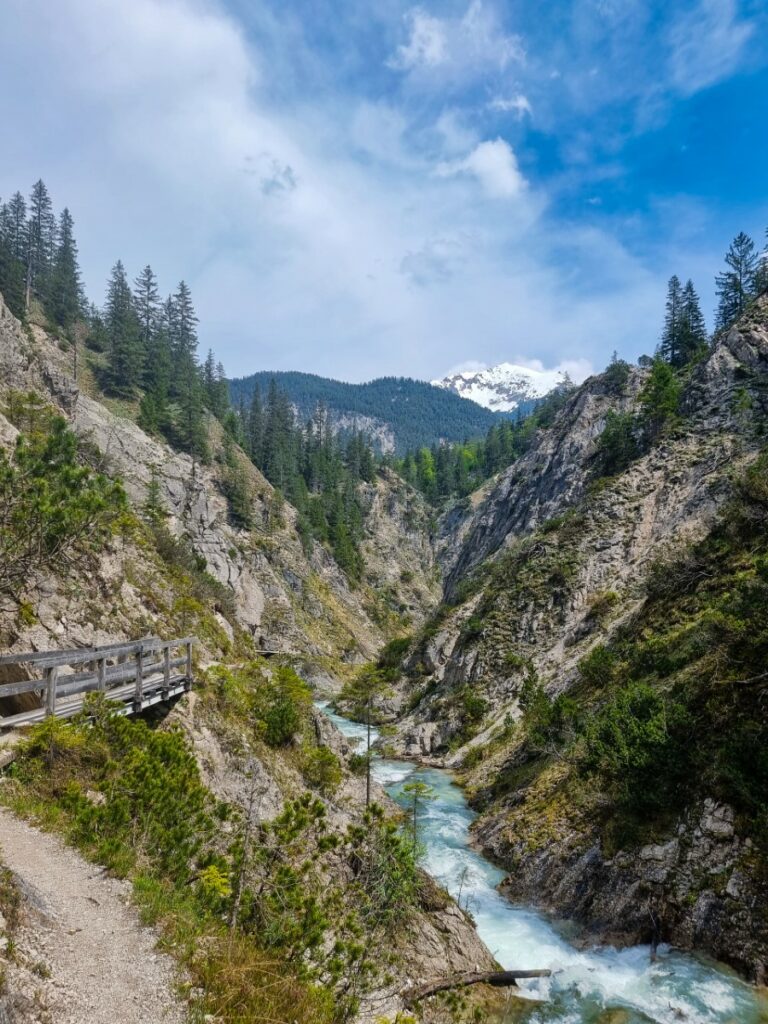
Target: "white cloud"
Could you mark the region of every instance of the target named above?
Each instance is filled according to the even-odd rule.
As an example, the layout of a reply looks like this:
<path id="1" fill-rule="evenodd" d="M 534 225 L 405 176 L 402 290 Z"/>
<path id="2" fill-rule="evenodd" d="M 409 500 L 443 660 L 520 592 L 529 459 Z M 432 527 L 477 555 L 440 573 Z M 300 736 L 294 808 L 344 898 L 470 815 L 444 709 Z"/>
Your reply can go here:
<path id="1" fill-rule="evenodd" d="M 400 270 L 413 284 L 421 287 L 449 282 L 467 260 L 472 241 L 466 237 L 448 235 L 428 239 L 420 249 L 407 252 L 400 264 Z"/>
<path id="2" fill-rule="evenodd" d="M 353 94 L 305 95 L 300 102 L 274 101 L 275 82 L 290 79 L 304 55 L 260 50 L 212 0 L 134 0 L 129 4 L 73 0 L 4 0 L 0 47 L 0 95 L 6 97 L 0 182 L 2 196 L 43 176 L 59 206 L 67 204 L 73 212 L 88 293 L 99 301 L 110 265 L 120 256 L 133 274 L 150 260 L 167 291 L 183 276 L 191 286 L 201 322 L 201 346 L 211 345 L 235 375 L 262 368 L 299 368 L 355 380 L 385 373 L 407 373 L 429 379 L 447 363 L 473 358 L 492 364 L 508 358 L 512 343 L 550 363 L 642 347 L 664 287 L 607 235 L 544 222 L 541 192 L 527 187 L 513 151 L 503 139 L 483 141 L 457 116 L 440 124 L 445 159 L 436 176 L 415 137 L 407 105 L 361 103 Z M 519 52 L 489 6 L 476 4 L 448 25 L 446 62 L 468 76 L 518 59 Z M 503 215 L 483 195 L 509 199 Z"/>
<path id="3" fill-rule="evenodd" d="M 753 35 L 755 27 L 751 22 L 739 18 L 735 0 L 700 0 L 697 4 L 674 21 L 668 35 L 668 44 L 670 49 L 669 70 L 671 83 L 682 95 L 691 95 L 729 76 L 737 66 L 747 43 Z"/>
<path id="4" fill-rule="evenodd" d="M 519 168 L 516 156 L 510 145 L 502 138 L 480 142 L 465 158 L 439 163 L 435 173 L 440 177 L 450 177 L 467 174 L 474 176 L 480 183 L 491 198 L 512 198 L 520 196 L 526 189 L 527 183 Z"/>
<path id="5" fill-rule="evenodd" d="M 532 108 L 528 98 L 524 95 L 519 93 L 509 98 L 501 97 L 496 97 L 490 101 L 488 105 L 490 109 L 505 113 L 508 112 L 514 113 L 518 119 L 522 119 L 526 114 L 532 117 Z"/>
<path id="6" fill-rule="evenodd" d="M 421 7 L 412 8 L 404 17 L 408 40 L 399 45 L 387 64 L 393 69 L 422 76 L 436 73 L 440 79 L 444 77 L 466 80 L 503 70 L 512 62 L 522 62 L 526 55 L 520 36 L 505 32 L 495 8 L 479 0 L 472 0 L 462 17 L 440 18 L 428 13 Z"/>
<path id="7" fill-rule="evenodd" d="M 389 63 L 392 68 L 406 71 L 421 67 L 433 68 L 441 64 L 448 58 L 448 43 L 445 23 L 440 19 L 430 15 L 420 8 L 414 8 L 405 15 L 410 34 L 407 43 L 400 45 Z"/>
<path id="8" fill-rule="evenodd" d="M 575 384 L 580 384 L 595 371 L 591 361 L 585 358 L 564 360 L 551 367 L 547 367 L 541 359 L 522 356 L 514 359 L 515 363 L 532 370 L 557 376 L 567 375 Z"/>

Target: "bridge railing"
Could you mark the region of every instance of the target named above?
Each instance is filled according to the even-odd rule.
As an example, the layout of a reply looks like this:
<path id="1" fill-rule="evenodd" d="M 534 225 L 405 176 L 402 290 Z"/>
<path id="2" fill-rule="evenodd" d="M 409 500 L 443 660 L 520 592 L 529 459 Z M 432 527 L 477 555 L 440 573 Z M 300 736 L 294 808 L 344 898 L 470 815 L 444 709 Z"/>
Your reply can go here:
<path id="1" fill-rule="evenodd" d="M 0 717 L 0 729 L 37 722 L 49 716 L 70 717 L 82 709 L 87 692 L 99 692 L 122 704 L 121 711 L 125 714 L 137 713 L 152 705 L 171 698 L 190 688 L 192 684 L 192 649 L 197 640 L 193 637 L 169 640 L 149 637 L 138 641 L 99 647 L 0 655 L 0 666 L 19 666 L 19 670 L 37 673 L 32 677 L 0 684 L 0 700 L 36 693 L 41 706 Z"/>

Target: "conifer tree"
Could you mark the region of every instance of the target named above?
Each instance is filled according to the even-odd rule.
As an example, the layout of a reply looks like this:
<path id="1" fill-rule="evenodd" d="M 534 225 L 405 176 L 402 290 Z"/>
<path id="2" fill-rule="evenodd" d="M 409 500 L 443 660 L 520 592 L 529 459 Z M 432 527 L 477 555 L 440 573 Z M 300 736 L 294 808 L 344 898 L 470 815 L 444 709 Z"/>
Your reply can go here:
<path id="1" fill-rule="evenodd" d="M 174 358 L 180 362 L 187 359 L 197 366 L 197 349 L 198 345 L 197 328 L 198 321 L 192 301 L 190 289 L 182 279 L 173 298 L 173 327 L 171 338 Z"/>
<path id="2" fill-rule="evenodd" d="M 29 203 L 29 219 L 27 224 L 26 269 L 26 305 L 28 309 L 33 293 L 44 298 L 52 262 L 55 242 L 56 224 L 51 201 L 47 188 L 42 180 L 38 180 L 33 187 Z"/>
<path id="3" fill-rule="evenodd" d="M 217 362 L 211 349 L 209 349 L 202 368 L 202 375 L 206 405 L 222 423 L 229 408 L 228 389 L 224 368 L 221 362 Z"/>
<path id="4" fill-rule="evenodd" d="M 673 365 L 680 365 L 680 356 L 683 327 L 683 298 L 681 282 L 676 274 L 669 279 L 668 286 L 664 326 L 660 346 L 660 356 L 667 362 Z"/>
<path id="5" fill-rule="evenodd" d="M 720 330 L 728 326 L 744 312 L 747 304 L 755 293 L 755 277 L 758 261 L 753 240 L 742 231 L 733 241 L 724 258 L 728 269 L 718 274 L 716 278 L 716 288 L 719 300 L 716 316 L 716 330 Z"/>
<path id="6" fill-rule="evenodd" d="M 229 387 L 224 367 L 221 361 L 217 361 L 215 373 L 214 390 L 214 397 L 215 413 L 223 422 L 230 410 Z"/>
<path id="7" fill-rule="evenodd" d="M 19 318 L 23 317 L 25 306 L 25 293 L 24 264 L 16 255 L 13 218 L 10 211 L 9 204 L 4 204 L 0 210 L 0 291 L 8 307 L 15 316 Z"/>
<path id="8" fill-rule="evenodd" d="M 77 256 L 77 248 L 73 233 L 73 221 L 68 209 L 64 207 L 59 220 L 57 243 L 50 279 L 48 302 L 48 309 L 54 321 L 64 328 L 70 327 L 83 312 L 83 295 Z"/>
<path id="9" fill-rule="evenodd" d="M 0 231 L 5 239 L 11 254 L 16 259 L 23 262 L 26 258 L 27 238 L 26 203 L 21 193 L 17 191 L 8 202 L 4 204 L 0 213 Z"/>
<path id="10" fill-rule="evenodd" d="M 249 456 L 258 468 L 263 467 L 264 417 L 260 388 L 257 384 L 254 388 L 247 419 L 247 444 Z"/>
<path id="11" fill-rule="evenodd" d="M 186 359 L 176 369 L 175 375 L 178 393 L 179 415 L 176 426 L 177 437 L 180 447 L 202 462 L 207 462 L 209 458 L 207 439 L 207 427 L 202 383 L 197 368 L 190 359 Z"/>
<path id="12" fill-rule="evenodd" d="M 107 338 L 107 377 L 109 390 L 116 395 L 131 397 L 141 381 L 143 366 L 139 324 L 134 308 L 132 295 L 123 264 L 119 259 L 112 270 L 108 286 L 104 318 Z"/>
<path id="13" fill-rule="evenodd" d="M 708 344 L 708 334 L 705 321 L 700 306 L 700 302 L 692 281 L 688 279 L 682 293 L 682 323 L 679 348 L 680 352 L 680 361 L 677 365 L 686 365 L 689 361 Z"/>
<path id="14" fill-rule="evenodd" d="M 148 375 L 152 374 L 152 362 L 155 355 L 154 348 L 154 340 L 159 324 L 160 314 L 158 286 L 156 277 L 150 265 L 146 265 L 134 283 L 134 304 L 139 330 L 140 345 L 145 357 L 145 384 L 149 384 Z"/>
<path id="15" fill-rule="evenodd" d="M 755 291 L 758 295 L 768 292 L 768 227 L 766 230 L 766 240 L 765 247 L 759 257 L 755 280 Z"/>

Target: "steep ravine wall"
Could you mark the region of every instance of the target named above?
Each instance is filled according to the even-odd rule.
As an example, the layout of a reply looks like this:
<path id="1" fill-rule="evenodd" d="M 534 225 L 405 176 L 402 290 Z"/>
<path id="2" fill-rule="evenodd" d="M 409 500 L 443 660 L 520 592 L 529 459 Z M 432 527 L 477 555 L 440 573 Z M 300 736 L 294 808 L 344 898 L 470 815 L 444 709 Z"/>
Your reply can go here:
<path id="1" fill-rule="evenodd" d="M 303 675 L 330 690 L 339 685 L 345 670 L 373 657 L 395 629 L 416 626 L 438 599 L 439 581 L 426 527 L 428 512 L 420 496 L 391 474 L 384 473 L 363 495 L 368 511 L 365 540 L 366 575 L 360 586 L 354 590 L 326 550 L 316 543 L 308 556 L 296 531 L 294 510 L 284 505 L 281 524 L 271 523 L 274 494 L 268 482 L 243 459 L 253 496 L 255 527 L 251 532 L 232 528 L 216 465 L 202 466 L 141 430 L 120 405 L 98 395 L 86 373 L 77 385 L 71 376 L 72 358 L 40 326 L 22 328 L 0 300 L 0 444 L 8 451 L 18 432 L 5 414 L 13 393 L 31 392 L 60 411 L 82 440 L 89 442 L 102 470 L 123 480 L 133 514 L 140 517 L 151 479 L 157 480 L 170 534 L 187 539 L 212 576 L 232 594 L 232 602 L 210 614 L 180 608 L 189 598 L 178 589 L 178 578 L 139 529 L 117 533 L 103 552 L 61 574 L 43 574 L 30 580 L 22 604 L 10 601 L 0 607 L 0 644 L 4 652 L 109 643 L 153 633 L 171 634 L 184 626 L 200 635 L 200 665 L 256 657 L 261 648 L 288 652 Z M 247 770 L 256 774 L 261 795 L 256 817 L 270 818 L 307 786 L 290 757 L 255 755 L 248 735 L 212 712 L 210 695 L 194 690 L 177 703 L 163 724 L 182 727 L 194 751 L 205 783 L 220 800 L 248 806 Z M 402 1008 L 397 992 L 407 984 L 441 974 L 494 968 L 493 957 L 479 939 L 469 916 L 434 886 L 425 886 L 430 895 L 403 925 L 398 940 L 401 967 L 394 969 L 391 983 L 369 999 L 367 1021 Z M 363 811 L 364 783 L 345 769 L 341 789 L 327 800 L 329 820 L 342 831 Z M 346 758 L 353 750 L 319 712 L 314 718 L 318 742 Z"/>
<path id="2" fill-rule="evenodd" d="M 207 572 L 233 592 L 236 624 L 260 647 L 306 656 L 314 666 L 361 662 L 375 655 L 399 621 L 415 623 L 435 603 L 438 591 L 431 548 L 424 541 L 425 508 L 417 495 L 391 476 L 380 479 L 364 496 L 372 511 L 365 542 L 367 574 L 359 588 L 353 589 L 328 552 L 316 542 L 306 554 L 295 527 L 295 511 L 287 504 L 282 507 L 281 522 L 273 522 L 274 490 L 256 469 L 242 456 L 253 500 L 254 530 L 237 530 L 229 523 L 218 465 L 202 466 L 141 430 L 117 403 L 104 401 L 81 370 L 81 387 L 72 380 L 72 353 L 64 352 L 40 327 L 22 328 L 0 300 L 0 440 L 11 443 L 16 430 L 1 413 L 11 391 L 32 390 L 57 407 L 80 437 L 96 446 L 106 473 L 122 478 L 133 507 L 140 510 L 154 475 L 171 533 L 186 538 L 205 562 Z M 158 600 L 143 587 L 142 575 L 152 577 L 152 555 L 136 549 L 130 540 L 119 540 L 97 568 L 94 584 L 104 583 L 117 592 L 116 602 L 128 606 L 127 621 L 111 615 L 109 602 L 98 617 L 82 605 L 80 594 L 66 594 L 74 580 L 47 579 L 32 597 L 37 621 L 7 640 L 15 646 L 96 642 L 107 633 L 113 638 L 124 635 L 129 621 L 157 619 Z M 233 624 L 219 616 L 219 626 L 231 636 Z M 212 441 L 216 448 L 218 425 L 214 424 Z"/>
<path id="3" fill-rule="evenodd" d="M 507 889 L 512 897 L 578 919 L 604 938 L 627 942 L 652 938 L 657 911 L 664 939 L 727 959 L 750 977 L 764 979 L 768 960 L 768 894 L 760 855 L 731 807 L 709 798 L 693 805 L 652 842 L 618 851 L 603 850 L 593 817 L 561 802 L 557 763 L 544 774 L 533 797 L 527 790 L 504 794 L 503 780 L 514 755 L 514 723 L 521 718 L 520 696 L 525 679 L 533 671 L 550 697 L 582 685 L 577 663 L 596 645 L 611 637 L 643 607 L 648 568 L 675 549 L 708 536 L 732 492 L 732 482 L 766 442 L 756 427 L 768 414 L 768 301 L 764 300 L 717 342 L 713 352 L 690 372 L 682 393 L 683 418 L 675 430 L 618 476 L 594 486 L 593 456 L 608 410 L 634 411 L 647 371 L 634 368 L 621 394 L 612 393 L 606 377 L 593 378 L 575 393 L 551 430 L 542 433 L 530 451 L 461 509 L 447 513 L 438 532 L 437 553 L 446 575 L 448 604 L 411 651 L 399 689 L 406 710 L 399 722 L 395 747 L 406 756 L 462 769 L 461 775 L 481 812 L 475 835 L 486 852 L 510 872 Z"/>

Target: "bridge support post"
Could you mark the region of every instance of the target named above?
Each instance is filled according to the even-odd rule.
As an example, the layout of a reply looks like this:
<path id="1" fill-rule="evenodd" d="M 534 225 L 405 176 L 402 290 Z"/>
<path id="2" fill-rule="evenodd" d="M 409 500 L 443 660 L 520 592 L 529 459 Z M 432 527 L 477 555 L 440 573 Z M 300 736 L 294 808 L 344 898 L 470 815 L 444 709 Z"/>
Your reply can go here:
<path id="1" fill-rule="evenodd" d="M 170 688 L 170 645 L 164 646 L 163 655 L 163 699 L 168 701 Z"/>
<path id="2" fill-rule="evenodd" d="M 46 683 L 46 717 L 55 715 L 56 709 L 56 693 L 58 673 L 58 667 L 53 666 L 46 669 L 45 673 Z"/>
<path id="3" fill-rule="evenodd" d="M 139 651 L 135 654 L 136 670 L 135 682 L 134 705 L 135 711 L 137 714 L 141 712 L 143 707 L 143 649 L 139 647 Z"/>
<path id="4" fill-rule="evenodd" d="M 193 680 L 192 671 L 192 642 L 188 640 L 186 643 L 186 662 L 185 685 L 187 691 L 191 689 Z"/>

